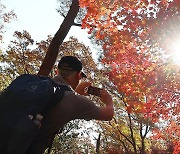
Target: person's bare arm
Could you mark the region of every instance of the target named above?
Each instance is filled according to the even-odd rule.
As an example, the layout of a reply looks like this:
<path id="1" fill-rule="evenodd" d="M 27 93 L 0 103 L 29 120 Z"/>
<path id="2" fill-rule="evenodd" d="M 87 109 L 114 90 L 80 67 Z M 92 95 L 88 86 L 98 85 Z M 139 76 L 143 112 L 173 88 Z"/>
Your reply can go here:
<path id="1" fill-rule="evenodd" d="M 113 102 L 112 99 L 111 95 L 109 95 L 109 94 L 106 90 L 102 90 L 101 93 L 101 98 L 100 96 L 101 101 L 105 104 L 105 107 L 100 107 L 100 109 L 98 117 L 97 116 L 96 120 L 104 120 L 109 121 L 113 118 L 114 114 Z"/>
<path id="2" fill-rule="evenodd" d="M 114 111 L 112 98 L 110 94 L 105 90 L 104 89 L 100 91 L 101 95 L 100 99 L 105 105 L 104 107 L 100 107 L 99 110 L 100 110 L 99 113 L 98 117 L 94 118 L 97 120 L 105 120 L 109 121 L 113 118 L 114 114 Z M 81 95 L 87 96 L 88 95 L 85 89 L 89 87 L 92 84 L 89 82 L 82 82 L 77 86 L 75 91 Z"/>

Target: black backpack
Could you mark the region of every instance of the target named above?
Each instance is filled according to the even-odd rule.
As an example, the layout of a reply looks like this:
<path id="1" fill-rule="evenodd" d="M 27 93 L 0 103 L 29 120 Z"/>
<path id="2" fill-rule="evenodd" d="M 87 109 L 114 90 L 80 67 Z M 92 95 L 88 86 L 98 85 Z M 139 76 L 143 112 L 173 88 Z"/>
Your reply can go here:
<path id="1" fill-rule="evenodd" d="M 24 74 L 16 78 L 0 95 L 0 153 L 5 153 L 12 154 L 16 153 L 20 154 L 24 154 L 36 136 L 38 132 L 41 125 L 41 120 L 37 120 L 37 116 L 43 116 L 43 120 L 49 111 L 62 99 L 65 91 L 69 91 L 71 90 L 68 86 L 64 85 L 59 85 L 54 82 L 51 78 L 37 75 Z"/>

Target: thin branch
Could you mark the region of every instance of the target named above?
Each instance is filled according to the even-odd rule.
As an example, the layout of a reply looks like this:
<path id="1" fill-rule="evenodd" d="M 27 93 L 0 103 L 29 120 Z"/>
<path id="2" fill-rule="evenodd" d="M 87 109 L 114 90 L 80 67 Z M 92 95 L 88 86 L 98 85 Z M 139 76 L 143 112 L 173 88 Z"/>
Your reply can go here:
<path id="1" fill-rule="evenodd" d="M 73 23 L 74 26 L 77 26 L 81 27 L 82 25 L 83 24 Z"/>
<path id="2" fill-rule="evenodd" d="M 129 126 L 131 134 L 131 138 L 132 138 L 133 145 L 135 152 L 136 153 L 137 153 L 136 144 L 136 142 L 134 138 L 134 135 L 132 127 L 131 115 L 128 113 L 129 122 L 130 122 Z"/>
<path id="3" fill-rule="evenodd" d="M 129 143 L 133 145 L 133 143 L 126 135 L 121 132 L 118 126 L 116 127 L 120 135 L 122 135 Z M 113 118 L 116 124 L 117 124 L 117 122 L 115 118 Z M 110 124 L 112 127 L 111 123 Z"/>

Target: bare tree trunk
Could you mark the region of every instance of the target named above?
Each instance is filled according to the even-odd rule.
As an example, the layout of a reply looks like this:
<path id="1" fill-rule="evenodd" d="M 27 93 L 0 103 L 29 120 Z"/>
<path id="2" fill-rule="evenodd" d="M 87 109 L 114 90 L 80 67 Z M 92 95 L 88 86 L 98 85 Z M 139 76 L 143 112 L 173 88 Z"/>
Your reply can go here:
<path id="1" fill-rule="evenodd" d="M 140 154 L 145 154 L 146 153 L 145 150 L 145 139 L 148 132 L 148 129 L 149 127 L 147 123 L 145 131 L 144 136 L 142 132 L 143 130 L 143 124 L 141 121 L 140 128 L 140 133 L 141 141 L 141 145 Z"/>
<path id="2" fill-rule="evenodd" d="M 68 13 L 64 20 L 59 29 L 52 40 L 49 47 L 45 57 L 38 73 L 38 75 L 41 75 L 48 76 L 52 69 L 56 60 L 58 54 L 59 48 L 70 29 L 73 24 L 74 24 L 74 20 L 77 15 L 77 14 L 79 10 L 79 1 L 77 0 L 73 0 L 72 4 Z"/>
<path id="3" fill-rule="evenodd" d="M 136 142 L 134 136 L 133 128 L 131 127 L 133 127 L 131 117 L 131 116 L 128 112 L 129 122 L 129 128 L 131 133 L 131 137 L 133 144 L 132 143 L 134 150 L 135 154 L 137 154 Z"/>
<path id="4" fill-rule="evenodd" d="M 96 143 L 96 153 L 99 154 L 100 152 L 100 142 L 101 134 L 100 132 Z"/>

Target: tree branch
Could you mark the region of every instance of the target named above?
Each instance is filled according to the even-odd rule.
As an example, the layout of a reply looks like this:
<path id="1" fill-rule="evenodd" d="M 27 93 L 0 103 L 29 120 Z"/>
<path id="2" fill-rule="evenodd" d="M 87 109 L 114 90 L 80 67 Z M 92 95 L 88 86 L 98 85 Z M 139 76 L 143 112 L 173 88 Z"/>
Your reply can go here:
<path id="1" fill-rule="evenodd" d="M 77 0 L 73 0 L 72 4 L 68 13 L 64 20 L 59 29 L 52 40 L 49 47 L 45 57 L 38 73 L 38 75 L 48 76 L 52 69 L 56 60 L 58 54 L 59 48 L 70 29 L 73 24 L 74 24 L 74 20 L 79 10 L 79 1 Z"/>
<path id="2" fill-rule="evenodd" d="M 116 126 L 117 129 L 120 135 L 122 135 L 129 143 L 133 145 L 133 143 L 126 135 L 121 132 L 118 126 Z M 114 118 L 113 118 L 116 124 L 118 124 L 116 119 Z M 112 127 L 111 123 L 110 124 Z"/>
<path id="3" fill-rule="evenodd" d="M 83 25 L 81 24 L 75 23 L 72 25 L 81 27 Z"/>
<path id="4" fill-rule="evenodd" d="M 132 125 L 131 116 L 128 112 L 127 115 L 128 113 L 129 123 L 130 123 L 129 126 L 131 134 L 131 136 L 132 140 L 135 153 L 137 153 L 136 144 L 136 140 L 135 142 L 134 135 Z"/>

